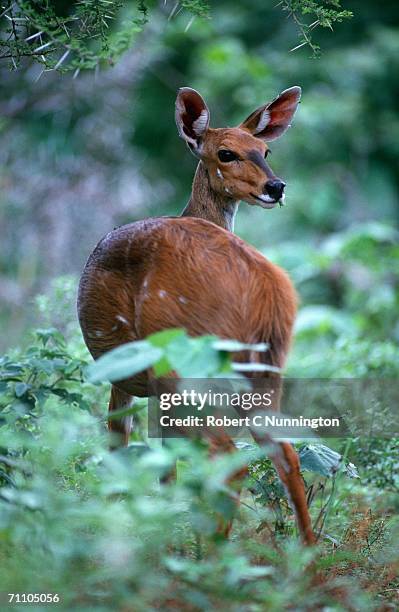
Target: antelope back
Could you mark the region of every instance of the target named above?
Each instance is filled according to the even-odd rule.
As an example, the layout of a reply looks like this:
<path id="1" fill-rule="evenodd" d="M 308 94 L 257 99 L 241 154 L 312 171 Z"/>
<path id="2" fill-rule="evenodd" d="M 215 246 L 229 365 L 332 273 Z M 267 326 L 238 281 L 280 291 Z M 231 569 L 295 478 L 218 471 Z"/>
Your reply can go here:
<path id="1" fill-rule="evenodd" d="M 99 244 L 88 261 L 80 283 L 78 303 L 79 318 L 86 343 L 94 358 L 113 348 L 129 341 L 142 339 L 151 333 L 170 328 L 183 327 L 193 336 L 210 334 L 251 343 L 264 341 L 270 343 L 270 351 L 267 355 L 268 362 L 280 367 L 284 364 L 289 345 L 296 308 L 296 296 L 291 283 L 286 274 L 237 237 L 207 221 L 192 218 L 172 219 L 163 218 L 144 221 L 125 226 L 110 233 Z M 144 395 L 145 378 L 141 377 L 141 383 L 130 382 L 124 389 L 135 395 Z"/>

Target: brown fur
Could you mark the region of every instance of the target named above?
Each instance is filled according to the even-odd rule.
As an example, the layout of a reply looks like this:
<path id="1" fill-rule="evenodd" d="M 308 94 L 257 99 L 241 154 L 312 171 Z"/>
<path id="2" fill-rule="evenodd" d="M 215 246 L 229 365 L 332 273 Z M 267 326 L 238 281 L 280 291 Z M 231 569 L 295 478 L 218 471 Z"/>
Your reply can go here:
<path id="1" fill-rule="evenodd" d="M 273 123 L 273 112 L 270 127 L 271 135 L 291 119 L 298 100 L 297 87 L 289 96 L 286 91 L 270 105 L 258 109 L 238 128 L 211 131 L 207 126 L 198 138 L 195 130 L 196 120 L 207 107 L 197 92 L 185 90 L 178 96 L 178 123 L 180 132 L 200 159 L 190 201 L 181 218 L 163 218 L 149 219 L 121 227 L 109 233 L 98 245 L 88 260 L 80 282 L 78 301 L 78 314 L 85 341 L 94 359 L 126 342 L 142 339 L 155 332 L 171 328 L 184 328 L 192 336 L 211 334 L 250 343 L 267 342 L 271 347 L 267 353 L 251 353 L 252 360 L 262 360 L 274 366 L 283 367 L 289 347 L 296 310 L 296 294 L 287 274 L 227 230 L 231 228 L 237 200 L 250 198 L 248 190 L 258 189 L 268 178 L 267 172 L 257 160 L 256 151 L 264 153 L 263 132 L 256 138 L 249 131 L 256 130 L 265 108 L 271 108 L 279 121 Z M 314 542 L 297 455 L 289 444 L 283 444 L 273 460 L 293 504 L 304 541 L 310 543 Z M 131 395 L 146 396 L 148 373 L 144 373 L 114 384 L 110 404 L 110 411 L 127 406 Z M 224 164 L 222 184 L 216 169 L 222 166 L 216 160 L 219 147 L 230 147 L 241 156 L 243 161 Z M 109 428 L 120 435 L 122 444 L 127 444 L 131 426 L 129 421 L 112 419 Z M 212 441 L 212 453 L 218 448 L 226 450 L 226 434 Z M 248 361 L 249 355 L 242 353 L 234 356 L 236 361 Z M 227 439 L 228 452 L 234 451 L 234 444 Z M 220 184 L 228 185 L 228 194 Z"/>
<path id="2" fill-rule="evenodd" d="M 193 336 L 212 333 L 223 338 L 233 338 L 246 342 L 270 342 L 270 363 L 283 367 L 288 349 L 295 312 L 296 299 L 294 290 L 287 274 L 237 237 L 207 221 L 191 218 L 171 219 L 165 218 L 148 220 L 121 227 L 108 234 L 91 255 L 81 279 L 79 294 L 79 317 L 85 340 L 94 358 L 124 342 L 141 339 L 154 332 L 169 328 L 183 327 Z M 134 380 L 118 385 L 129 393 L 141 396 L 143 392 Z"/>

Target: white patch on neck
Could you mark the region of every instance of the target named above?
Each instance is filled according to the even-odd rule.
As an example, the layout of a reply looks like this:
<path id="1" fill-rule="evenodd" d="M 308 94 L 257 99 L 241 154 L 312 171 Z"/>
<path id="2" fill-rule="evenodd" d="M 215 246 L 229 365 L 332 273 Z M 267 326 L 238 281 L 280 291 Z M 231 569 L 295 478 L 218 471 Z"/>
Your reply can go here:
<path id="1" fill-rule="evenodd" d="M 198 137 L 199 136 L 203 134 L 207 127 L 209 118 L 209 114 L 207 110 L 203 109 L 201 112 L 199 117 L 193 122 L 192 127 L 192 128 Z"/>
<path id="2" fill-rule="evenodd" d="M 258 124 L 254 132 L 255 135 L 258 134 L 263 131 L 270 121 L 270 113 L 266 108 L 262 113 L 259 120 Z"/>

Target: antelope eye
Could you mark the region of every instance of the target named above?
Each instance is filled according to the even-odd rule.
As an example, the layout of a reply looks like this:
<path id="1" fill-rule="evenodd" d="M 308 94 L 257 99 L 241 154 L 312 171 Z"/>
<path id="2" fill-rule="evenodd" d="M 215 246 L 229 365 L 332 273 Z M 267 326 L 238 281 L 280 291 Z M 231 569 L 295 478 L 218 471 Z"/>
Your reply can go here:
<path id="1" fill-rule="evenodd" d="M 268 148 L 265 152 L 264 158 L 266 159 L 271 152 L 270 148 L 269 150 Z"/>
<path id="2" fill-rule="evenodd" d="M 222 149 L 218 151 L 218 157 L 221 162 L 225 162 L 225 163 L 234 161 L 238 159 L 238 157 L 233 151 L 226 149 Z"/>

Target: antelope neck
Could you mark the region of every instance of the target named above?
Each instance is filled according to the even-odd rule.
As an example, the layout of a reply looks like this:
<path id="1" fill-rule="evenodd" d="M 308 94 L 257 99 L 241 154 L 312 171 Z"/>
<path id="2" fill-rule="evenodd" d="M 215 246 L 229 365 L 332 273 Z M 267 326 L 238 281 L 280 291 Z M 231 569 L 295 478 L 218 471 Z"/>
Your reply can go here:
<path id="1" fill-rule="evenodd" d="M 210 184 L 208 172 L 201 160 L 197 167 L 193 183 L 192 193 L 189 201 L 182 213 L 181 216 L 189 216 L 196 217 L 208 220 L 225 229 L 232 232 L 234 231 L 234 221 L 238 206 L 238 201 L 230 197 L 221 195 L 213 190 Z"/>

